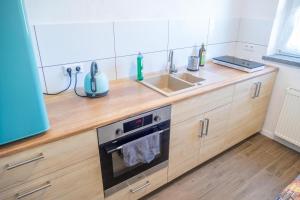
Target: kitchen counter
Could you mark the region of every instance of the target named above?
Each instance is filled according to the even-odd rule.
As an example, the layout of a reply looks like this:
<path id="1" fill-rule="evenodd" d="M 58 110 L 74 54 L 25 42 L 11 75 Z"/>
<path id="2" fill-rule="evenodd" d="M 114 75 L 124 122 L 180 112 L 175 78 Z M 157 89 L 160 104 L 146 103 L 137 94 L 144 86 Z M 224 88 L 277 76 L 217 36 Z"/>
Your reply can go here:
<path id="1" fill-rule="evenodd" d="M 224 67 L 211 63 L 207 63 L 200 73 L 215 74 L 223 78 L 221 80 L 174 96 L 167 97 L 133 80 L 126 79 L 113 81 L 110 82 L 110 91 L 107 97 L 96 99 L 82 98 L 77 96 L 72 92 L 67 93 L 55 96 L 49 96 L 45 97 L 48 114 L 51 126 L 50 130 L 43 134 L 5 145 L 0 147 L 0 157 L 2 157 L 15 153 L 43 144 L 55 141 L 99 127 L 109 124 L 115 121 L 121 120 L 138 113 L 150 110 L 201 94 L 227 86 L 242 81 L 265 74 L 277 71 L 278 69 L 274 67 L 268 66 L 263 70 L 252 73 L 248 73 Z"/>

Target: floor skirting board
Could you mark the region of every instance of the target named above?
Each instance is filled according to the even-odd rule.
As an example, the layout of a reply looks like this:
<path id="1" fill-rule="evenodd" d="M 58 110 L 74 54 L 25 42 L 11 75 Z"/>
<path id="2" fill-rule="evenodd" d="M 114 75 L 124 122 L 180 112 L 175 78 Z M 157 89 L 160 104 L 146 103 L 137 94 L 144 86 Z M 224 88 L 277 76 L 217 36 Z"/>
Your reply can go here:
<path id="1" fill-rule="evenodd" d="M 278 137 L 272 132 L 268 130 L 263 129 L 260 133 L 265 136 L 278 142 L 298 152 L 300 152 L 300 147 L 299 147 L 284 140 Z"/>

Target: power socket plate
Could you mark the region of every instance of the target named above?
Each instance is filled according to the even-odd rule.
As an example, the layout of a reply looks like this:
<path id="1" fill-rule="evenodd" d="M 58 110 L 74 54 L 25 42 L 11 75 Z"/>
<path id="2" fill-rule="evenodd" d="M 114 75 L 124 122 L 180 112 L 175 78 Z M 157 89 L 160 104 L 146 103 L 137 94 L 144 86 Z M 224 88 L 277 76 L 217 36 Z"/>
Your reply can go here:
<path id="1" fill-rule="evenodd" d="M 80 67 L 80 69 L 79 73 L 83 73 L 84 72 L 83 67 L 82 65 L 68 65 L 69 66 L 64 66 L 62 67 L 63 69 L 64 76 L 68 76 L 68 74 L 67 69 L 70 68 L 72 69 L 72 74 L 76 74 L 76 67 L 80 66 L 78 67 Z"/>

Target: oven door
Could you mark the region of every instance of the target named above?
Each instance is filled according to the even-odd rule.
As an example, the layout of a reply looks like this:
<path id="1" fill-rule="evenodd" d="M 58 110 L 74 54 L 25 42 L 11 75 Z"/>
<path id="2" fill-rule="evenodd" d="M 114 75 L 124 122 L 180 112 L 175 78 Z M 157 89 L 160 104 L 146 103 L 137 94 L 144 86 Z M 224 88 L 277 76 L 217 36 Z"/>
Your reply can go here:
<path id="1" fill-rule="evenodd" d="M 104 190 L 106 190 L 125 181 L 152 167 L 167 160 L 168 160 L 169 153 L 170 121 L 139 131 L 131 134 L 103 144 L 99 146 L 101 165 L 102 174 Z M 124 164 L 122 152 L 122 145 L 135 140 L 146 136 L 152 134 L 156 134 L 159 133 L 160 137 L 160 153 L 149 163 L 139 163 L 133 166 L 128 167 Z"/>

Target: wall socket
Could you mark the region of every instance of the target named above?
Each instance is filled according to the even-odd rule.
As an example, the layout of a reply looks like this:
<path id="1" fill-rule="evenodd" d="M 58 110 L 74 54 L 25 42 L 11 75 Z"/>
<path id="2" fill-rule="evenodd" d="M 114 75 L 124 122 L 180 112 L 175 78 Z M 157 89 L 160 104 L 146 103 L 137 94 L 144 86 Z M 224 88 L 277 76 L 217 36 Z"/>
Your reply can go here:
<path id="1" fill-rule="evenodd" d="M 243 49 L 246 51 L 250 52 L 254 52 L 255 50 L 253 45 L 249 44 L 245 44 L 244 46 L 243 44 Z"/>
<path id="2" fill-rule="evenodd" d="M 66 66 L 63 66 L 63 72 L 65 76 L 69 76 L 68 75 L 67 69 L 70 68 L 72 69 L 72 74 L 75 74 L 76 72 L 76 67 L 80 66 L 78 67 L 80 67 L 80 72 L 78 73 L 83 73 L 84 72 L 83 67 L 82 65 L 70 65 Z"/>

